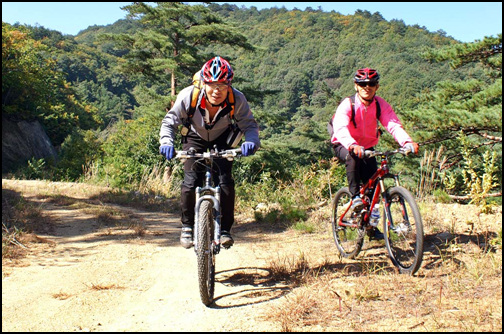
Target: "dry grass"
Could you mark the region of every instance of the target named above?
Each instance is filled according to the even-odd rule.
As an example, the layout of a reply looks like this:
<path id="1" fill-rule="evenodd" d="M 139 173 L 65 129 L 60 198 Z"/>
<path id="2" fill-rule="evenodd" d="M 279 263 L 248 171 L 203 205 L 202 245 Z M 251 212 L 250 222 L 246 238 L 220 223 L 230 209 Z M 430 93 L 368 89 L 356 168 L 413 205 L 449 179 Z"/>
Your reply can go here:
<path id="1" fill-rule="evenodd" d="M 175 177 L 174 176 L 181 167 L 182 166 L 178 164 L 173 167 L 173 171 L 169 166 L 162 169 L 160 165 L 155 165 L 151 170 L 145 169 L 138 187 L 138 191 L 143 194 L 153 193 L 156 194 L 160 194 L 166 197 L 171 197 L 177 194 L 179 190 L 177 186 L 174 185 L 175 181 L 174 182 Z"/>
<path id="2" fill-rule="evenodd" d="M 117 284 L 97 284 L 91 283 L 91 286 L 87 286 L 92 290 L 100 291 L 103 290 L 121 289 L 125 289 L 125 287 L 116 285 Z"/>
<path id="3" fill-rule="evenodd" d="M 104 230 L 106 235 L 130 231 L 132 237 L 142 237 L 146 235 L 147 231 L 142 219 L 136 216 L 132 210 L 128 211 L 117 209 L 114 202 L 125 203 L 125 197 L 131 196 L 108 188 L 91 185 L 57 182 L 34 181 L 28 184 L 18 185 L 15 181 L 2 189 L 2 260 L 15 261 L 24 257 L 28 254 L 31 245 L 35 243 L 51 243 L 36 235 L 49 233 L 53 230 L 55 222 L 43 214 L 44 208 L 48 205 L 52 205 L 70 210 L 75 210 L 88 216 Z M 134 206 L 153 208 L 152 202 L 147 202 L 140 198 L 136 199 L 135 195 L 128 203 Z"/>
<path id="4" fill-rule="evenodd" d="M 268 320 L 278 323 L 282 331 L 325 331 L 408 331 L 412 330 L 431 331 L 502 331 L 502 313 L 501 254 L 486 253 L 463 259 L 463 264 L 450 260 L 434 269 L 414 277 L 383 271 L 378 274 L 362 271 L 349 275 L 342 271 L 327 272 L 317 277 L 305 277 L 304 284 L 298 286 L 278 304 L 266 312 Z M 493 265 L 487 266 L 489 262 Z"/>
<path id="5" fill-rule="evenodd" d="M 492 214 L 483 214 L 477 206 L 447 205 L 423 203 L 422 212 L 426 228 L 426 239 L 423 265 L 419 272 L 413 277 L 397 273 L 386 257 L 384 243 L 380 243 L 383 250 L 381 257 L 364 250 L 356 260 L 340 260 L 318 264 L 319 256 L 311 251 L 309 259 L 304 253 L 295 260 L 278 259 L 270 264 L 270 269 L 282 278 L 291 277 L 292 292 L 265 312 L 265 318 L 278 324 L 281 331 L 481 331 L 502 331 L 502 207 L 494 207 Z"/>
<path id="6" fill-rule="evenodd" d="M 61 292 L 57 293 L 56 293 L 52 295 L 53 298 L 61 300 L 65 300 L 73 296 L 73 295 L 67 293 Z"/>
<path id="7" fill-rule="evenodd" d="M 288 255 L 273 254 L 269 260 L 268 277 L 256 277 L 254 279 L 285 283 L 291 290 L 266 308 L 264 317 L 277 325 L 283 331 L 502 331 L 502 206 L 494 207 L 489 211 L 482 211 L 479 206 L 422 202 L 420 206 L 426 233 L 424 260 L 420 271 L 414 277 L 398 274 L 387 259 L 383 242 L 367 243 L 357 259 L 347 260 L 336 257 L 326 258 L 327 250 L 320 246 L 320 241 L 330 238 L 328 204 L 310 212 L 306 221 L 314 227 L 302 249 Z M 105 234 L 126 229 L 136 236 L 143 236 L 146 232 L 144 223 L 131 211 L 118 210 L 114 204 L 131 203 L 141 206 L 146 202 L 145 196 L 136 200 L 129 195 L 102 188 L 63 184 L 55 193 L 38 194 L 38 201 L 19 193 L 36 194 L 36 189 L 2 189 L 2 218 L 5 228 L 2 238 L 2 259 L 22 256 L 25 251 L 16 241 L 27 247 L 33 242 L 44 242 L 30 232 L 50 226 L 52 222 L 42 215 L 42 206 L 49 203 L 81 211 L 99 221 Z M 92 284 L 89 288 L 97 291 L 123 288 L 114 284 Z M 52 296 L 58 299 L 70 298 L 68 294 L 63 293 Z M 157 205 L 154 199 L 148 207 L 153 208 Z M 46 187 L 52 189 L 53 185 L 47 182 Z M 301 232 L 294 232 L 301 236 L 307 236 Z M 331 247 L 338 253 L 331 240 Z"/>

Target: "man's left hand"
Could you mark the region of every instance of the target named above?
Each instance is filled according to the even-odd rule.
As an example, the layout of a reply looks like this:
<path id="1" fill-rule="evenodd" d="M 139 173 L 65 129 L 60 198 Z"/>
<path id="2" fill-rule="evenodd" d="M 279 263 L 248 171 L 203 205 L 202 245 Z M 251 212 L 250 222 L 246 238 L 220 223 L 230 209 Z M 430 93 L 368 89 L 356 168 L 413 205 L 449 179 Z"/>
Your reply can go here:
<path id="1" fill-rule="evenodd" d="M 256 146 L 254 143 L 250 142 L 244 142 L 241 146 L 242 155 L 245 156 L 253 155 L 254 154 L 256 150 Z"/>

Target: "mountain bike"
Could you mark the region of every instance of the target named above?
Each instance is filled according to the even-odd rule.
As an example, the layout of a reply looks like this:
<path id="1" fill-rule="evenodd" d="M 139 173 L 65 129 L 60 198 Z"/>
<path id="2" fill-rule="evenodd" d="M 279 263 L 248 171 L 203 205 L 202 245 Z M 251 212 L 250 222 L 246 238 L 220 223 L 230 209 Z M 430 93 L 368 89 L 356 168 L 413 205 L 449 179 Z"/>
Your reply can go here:
<path id="1" fill-rule="evenodd" d="M 423 226 L 419 209 L 413 195 L 405 188 L 400 185 L 399 175 L 391 173 L 389 167 L 389 157 L 395 154 L 407 155 L 411 152 L 406 149 L 401 148 L 391 151 L 382 152 L 366 150 L 364 155 L 367 159 L 378 155 L 381 159 L 380 167 L 367 182 L 360 187 L 360 196 L 364 206 L 356 212 L 351 209 L 352 203 L 352 197 L 348 187 L 343 187 L 337 192 L 333 201 L 331 222 L 333 235 L 336 245 L 341 255 L 346 258 L 355 258 L 362 249 L 366 232 L 371 233 L 374 227 L 370 219 L 371 213 L 374 207 L 379 201 L 383 202 L 381 213 L 386 248 L 393 265 L 397 267 L 400 273 L 413 275 L 420 267 L 423 255 Z M 394 185 L 386 188 L 385 181 L 386 177 L 394 179 Z"/>
<path id="2" fill-rule="evenodd" d="M 213 186 L 212 169 L 214 159 L 219 158 L 224 158 L 230 161 L 241 155 L 241 149 L 235 149 L 219 151 L 215 150 L 208 152 L 198 153 L 193 149 L 186 151 L 178 151 L 176 157 L 183 162 L 187 159 L 195 158 L 195 164 L 200 163 L 204 165 L 206 169 L 205 174 L 205 183 L 203 187 L 196 187 L 195 221 L 193 235 L 193 243 L 195 252 L 197 256 L 198 278 L 200 297 L 204 305 L 208 306 L 213 302 L 215 279 L 215 257 L 220 251 L 221 245 L 220 241 L 221 235 L 220 193 L 221 189 L 219 185 Z"/>

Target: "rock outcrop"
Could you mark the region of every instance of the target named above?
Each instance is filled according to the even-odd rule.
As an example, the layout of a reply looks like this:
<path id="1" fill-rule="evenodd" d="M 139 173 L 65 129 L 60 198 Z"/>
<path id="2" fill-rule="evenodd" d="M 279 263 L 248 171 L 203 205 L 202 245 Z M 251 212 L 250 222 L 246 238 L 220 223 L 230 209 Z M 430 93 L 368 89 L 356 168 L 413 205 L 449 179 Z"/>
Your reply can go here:
<path id="1" fill-rule="evenodd" d="M 2 173 L 13 171 L 17 167 L 22 165 L 32 158 L 39 159 L 44 158 L 57 160 L 57 153 L 55 149 L 41 124 L 37 121 L 21 121 L 15 122 L 5 118 L 2 114 Z"/>

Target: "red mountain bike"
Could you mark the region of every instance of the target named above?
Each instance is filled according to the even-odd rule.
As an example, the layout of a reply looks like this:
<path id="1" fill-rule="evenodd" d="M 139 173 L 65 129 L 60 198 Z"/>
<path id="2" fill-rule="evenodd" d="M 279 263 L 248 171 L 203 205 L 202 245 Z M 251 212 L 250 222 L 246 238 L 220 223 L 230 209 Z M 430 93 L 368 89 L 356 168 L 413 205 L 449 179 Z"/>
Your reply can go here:
<path id="1" fill-rule="evenodd" d="M 375 205 L 380 201 L 382 202 L 381 214 L 386 248 L 393 264 L 398 268 L 400 272 L 412 275 L 418 270 L 421 264 L 423 255 L 423 244 L 424 236 L 421 215 L 413 195 L 406 189 L 399 184 L 399 175 L 391 174 L 389 168 L 389 157 L 395 154 L 407 155 L 411 151 L 401 148 L 396 150 L 383 152 L 365 150 L 365 158 L 376 156 L 381 156 L 381 164 L 379 168 L 369 181 L 360 188 L 360 195 L 365 207 L 356 213 L 351 209 L 352 197 L 348 187 L 344 187 L 337 192 L 333 201 L 331 225 L 334 239 L 337 247 L 342 256 L 346 258 L 353 258 L 357 256 L 362 248 L 366 231 L 371 231 L 373 227 L 370 222 L 371 213 Z M 394 186 L 386 188 L 384 180 L 389 177 L 395 180 Z"/>

